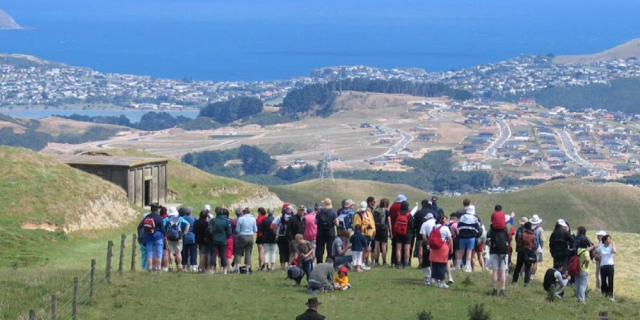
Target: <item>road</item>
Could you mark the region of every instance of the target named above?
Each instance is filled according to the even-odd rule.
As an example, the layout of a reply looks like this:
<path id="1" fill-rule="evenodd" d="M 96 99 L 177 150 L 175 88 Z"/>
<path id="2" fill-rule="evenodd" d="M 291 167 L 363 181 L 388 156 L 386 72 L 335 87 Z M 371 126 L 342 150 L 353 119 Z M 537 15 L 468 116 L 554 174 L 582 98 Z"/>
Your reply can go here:
<path id="1" fill-rule="evenodd" d="M 394 155 L 398 152 L 407 147 L 408 144 L 414 140 L 413 136 L 409 134 L 396 129 L 393 129 L 381 126 L 380 128 L 389 131 L 394 131 L 399 134 L 400 134 L 402 138 L 384 154 L 377 157 L 371 158 L 370 157 L 369 161 L 385 161 L 384 155 Z"/>
<path id="2" fill-rule="evenodd" d="M 577 151 L 569 134 L 566 130 L 559 130 L 555 129 L 556 133 L 558 134 L 562 141 L 566 153 L 568 157 L 579 165 L 585 167 L 591 167 L 592 165 L 587 161 L 580 156 Z"/>
<path id="3" fill-rule="evenodd" d="M 489 146 L 484 152 L 485 157 L 496 158 L 496 150 L 502 146 L 511 136 L 511 131 L 509 126 L 507 122 L 500 118 L 496 118 L 496 123 L 500 132 L 498 138 L 492 143 Z"/>
<path id="4" fill-rule="evenodd" d="M 445 120 L 444 118 L 439 115 L 439 111 L 443 108 L 437 108 L 428 112 L 431 117 L 433 120 L 434 121 L 441 121 Z"/>

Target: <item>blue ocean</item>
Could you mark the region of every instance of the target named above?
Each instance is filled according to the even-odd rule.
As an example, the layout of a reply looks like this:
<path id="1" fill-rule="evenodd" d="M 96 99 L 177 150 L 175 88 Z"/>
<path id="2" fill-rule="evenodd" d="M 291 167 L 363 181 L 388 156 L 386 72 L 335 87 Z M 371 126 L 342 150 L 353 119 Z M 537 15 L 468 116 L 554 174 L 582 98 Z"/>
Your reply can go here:
<path id="1" fill-rule="evenodd" d="M 487 0 L 383 1 L 377 0 L 271 1 L 229 0 L 3 0 L 0 6 L 27 29 L 14 31 L 0 30 L 0 52 L 28 54 L 77 66 L 87 66 L 100 71 L 147 75 L 158 77 L 224 81 L 251 81 L 285 79 L 308 74 L 314 68 L 339 65 L 366 65 L 385 68 L 404 67 L 419 67 L 431 71 L 441 71 L 493 62 L 528 53 L 578 54 L 598 52 L 640 36 L 640 1 L 626 0 L 538 0 Z"/>

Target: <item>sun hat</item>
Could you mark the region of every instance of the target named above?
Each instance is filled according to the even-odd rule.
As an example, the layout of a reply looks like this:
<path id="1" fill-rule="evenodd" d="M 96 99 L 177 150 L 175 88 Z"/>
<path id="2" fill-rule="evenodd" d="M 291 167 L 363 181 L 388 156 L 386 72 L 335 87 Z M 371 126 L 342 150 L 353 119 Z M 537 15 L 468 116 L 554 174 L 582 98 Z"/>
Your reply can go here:
<path id="1" fill-rule="evenodd" d="M 207 205 L 204 205 L 203 210 L 204 211 L 210 212 L 211 210 L 211 206 L 209 204 L 205 204 Z"/>
<path id="2" fill-rule="evenodd" d="M 178 216 L 179 214 L 176 208 L 177 207 L 170 207 L 168 210 L 168 215 L 171 216 Z"/>
<path id="3" fill-rule="evenodd" d="M 525 223 L 529 222 L 529 219 L 526 217 L 522 217 L 521 219 L 520 217 L 519 223 L 520 221 L 520 225 L 524 225 Z"/>
<path id="4" fill-rule="evenodd" d="M 318 301 L 317 297 L 313 297 L 308 299 L 307 303 L 304 304 L 309 307 L 314 307 L 323 304 Z"/>
<path id="5" fill-rule="evenodd" d="M 542 219 L 537 215 L 533 215 L 531 219 L 528 221 L 533 225 L 537 225 L 541 223 L 542 221 Z"/>
<path id="6" fill-rule="evenodd" d="M 557 222 L 560 226 L 564 227 L 568 227 L 568 226 L 567 222 L 563 219 L 559 219 Z"/>
<path id="7" fill-rule="evenodd" d="M 601 230 L 597 232 L 596 235 L 597 236 L 603 236 L 607 235 L 607 232 L 603 230 Z"/>
<path id="8" fill-rule="evenodd" d="M 343 266 L 340 267 L 338 271 L 339 272 L 344 272 L 346 276 L 348 273 L 348 269 L 347 267 L 343 265 Z"/>
<path id="9" fill-rule="evenodd" d="M 355 202 L 351 199 L 347 199 L 345 202 L 345 207 L 349 207 L 355 204 Z"/>
<path id="10" fill-rule="evenodd" d="M 325 198 L 325 199 L 320 202 L 322 202 L 322 206 L 327 209 L 331 209 L 333 208 L 331 199 L 329 198 Z"/>
<path id="11" fill-rule="evenodd" d="M 407 197 L 405 195 L 401 194 L 399 194 L 396 199 L 396 202 L 402 202 L 407 200 Z"/>

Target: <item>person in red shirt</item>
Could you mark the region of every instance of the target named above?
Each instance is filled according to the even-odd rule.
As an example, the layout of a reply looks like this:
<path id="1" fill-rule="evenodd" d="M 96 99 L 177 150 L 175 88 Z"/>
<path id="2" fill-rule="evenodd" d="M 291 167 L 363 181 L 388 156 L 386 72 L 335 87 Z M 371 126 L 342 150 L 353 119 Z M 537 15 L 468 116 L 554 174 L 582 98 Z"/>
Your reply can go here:
<path id="1" fill-rule="evenodd" d="M 261 206 L 258 210 L 258 216 L 256 220 L 257 228 L 256 245 L 257 243 L 259 254 L 259 262 L 260 270 L 265 270 L 264 256 L 263 237 L 264 232 L 262 229 L 262 223 L 266 216 L 266 210 Z"/>
<path id="2" fill-rule="evenodd" d="M 389 236 L 392 240 L 391 249 L 395 249 L 396 246 L 394 237 L 392 231 L 399 212 L 400 212 L 402 202 L 406 201 L 407 197 L 403 194 L 399 194 L 396 199 L 396 202 L 389 208 L 391 225 L 389 229 Z M 396 254 L 391 254 L 391 266 L 395 266 L 397 262 Z"/>

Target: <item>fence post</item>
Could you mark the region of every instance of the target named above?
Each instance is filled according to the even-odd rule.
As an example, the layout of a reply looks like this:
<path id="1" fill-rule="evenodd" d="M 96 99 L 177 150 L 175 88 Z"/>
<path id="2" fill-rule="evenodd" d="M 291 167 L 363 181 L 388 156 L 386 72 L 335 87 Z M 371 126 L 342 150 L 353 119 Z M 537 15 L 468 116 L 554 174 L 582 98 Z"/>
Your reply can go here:
<path id="1" fill-rule="evenodd" d="M 106 266 L 105 275 L 105 280 L 106 278 L 107 283 L 110 283 L 111 271 L 111 262 L 113 245 L 113 241 L 109 240 L 111 241 L 108 241 L 107 256 Z"/>
<path id="2" fill-rule="evenodd" d="M 95 272 L 96 260 L 94 259 L 91 260 L 90 280 L 90 289 L 89 298 L 93 300 L 94 290 L 95 276 Z"/>
<path id="3" fill-rule="evenodd" d="M 122 234 L 121 237 L 120 253 L 119 258 L 119 262 L 118 271 L 120 275 L 122 275 L 123 269 L 123 265 L 124 253 L 125 245 L 126 235 Z"/>
<path id="4" fill-rule="evenodd" d="M 56 320 L 56 305 L 57 299 L 55 295 L 52 295 L 51 298 L 51 320 Z"/>
<path id="5" fill-rule="evenodd" d="M 77 305 L 78 285 L 78 281 L 79 283 L 78 277 L 74 277 L 73 295 L 72 308 L 72 319 L 75 320 L 77 319 Z"/>
<path id="6" fill-rule="evenodd" d="M 33 310 L 29 310 L 29 320 L 35 320 L 35 311 Z"/>
<path id="7" fill-rule="evenodd" d="M 132 246 L 131 265 L 131 271 L 135 271 L 135 259 L 137 247 L 137 236 L 135 233 L 132 238 Z M 141 258 L 144 259 L 144 257 Z"/>

